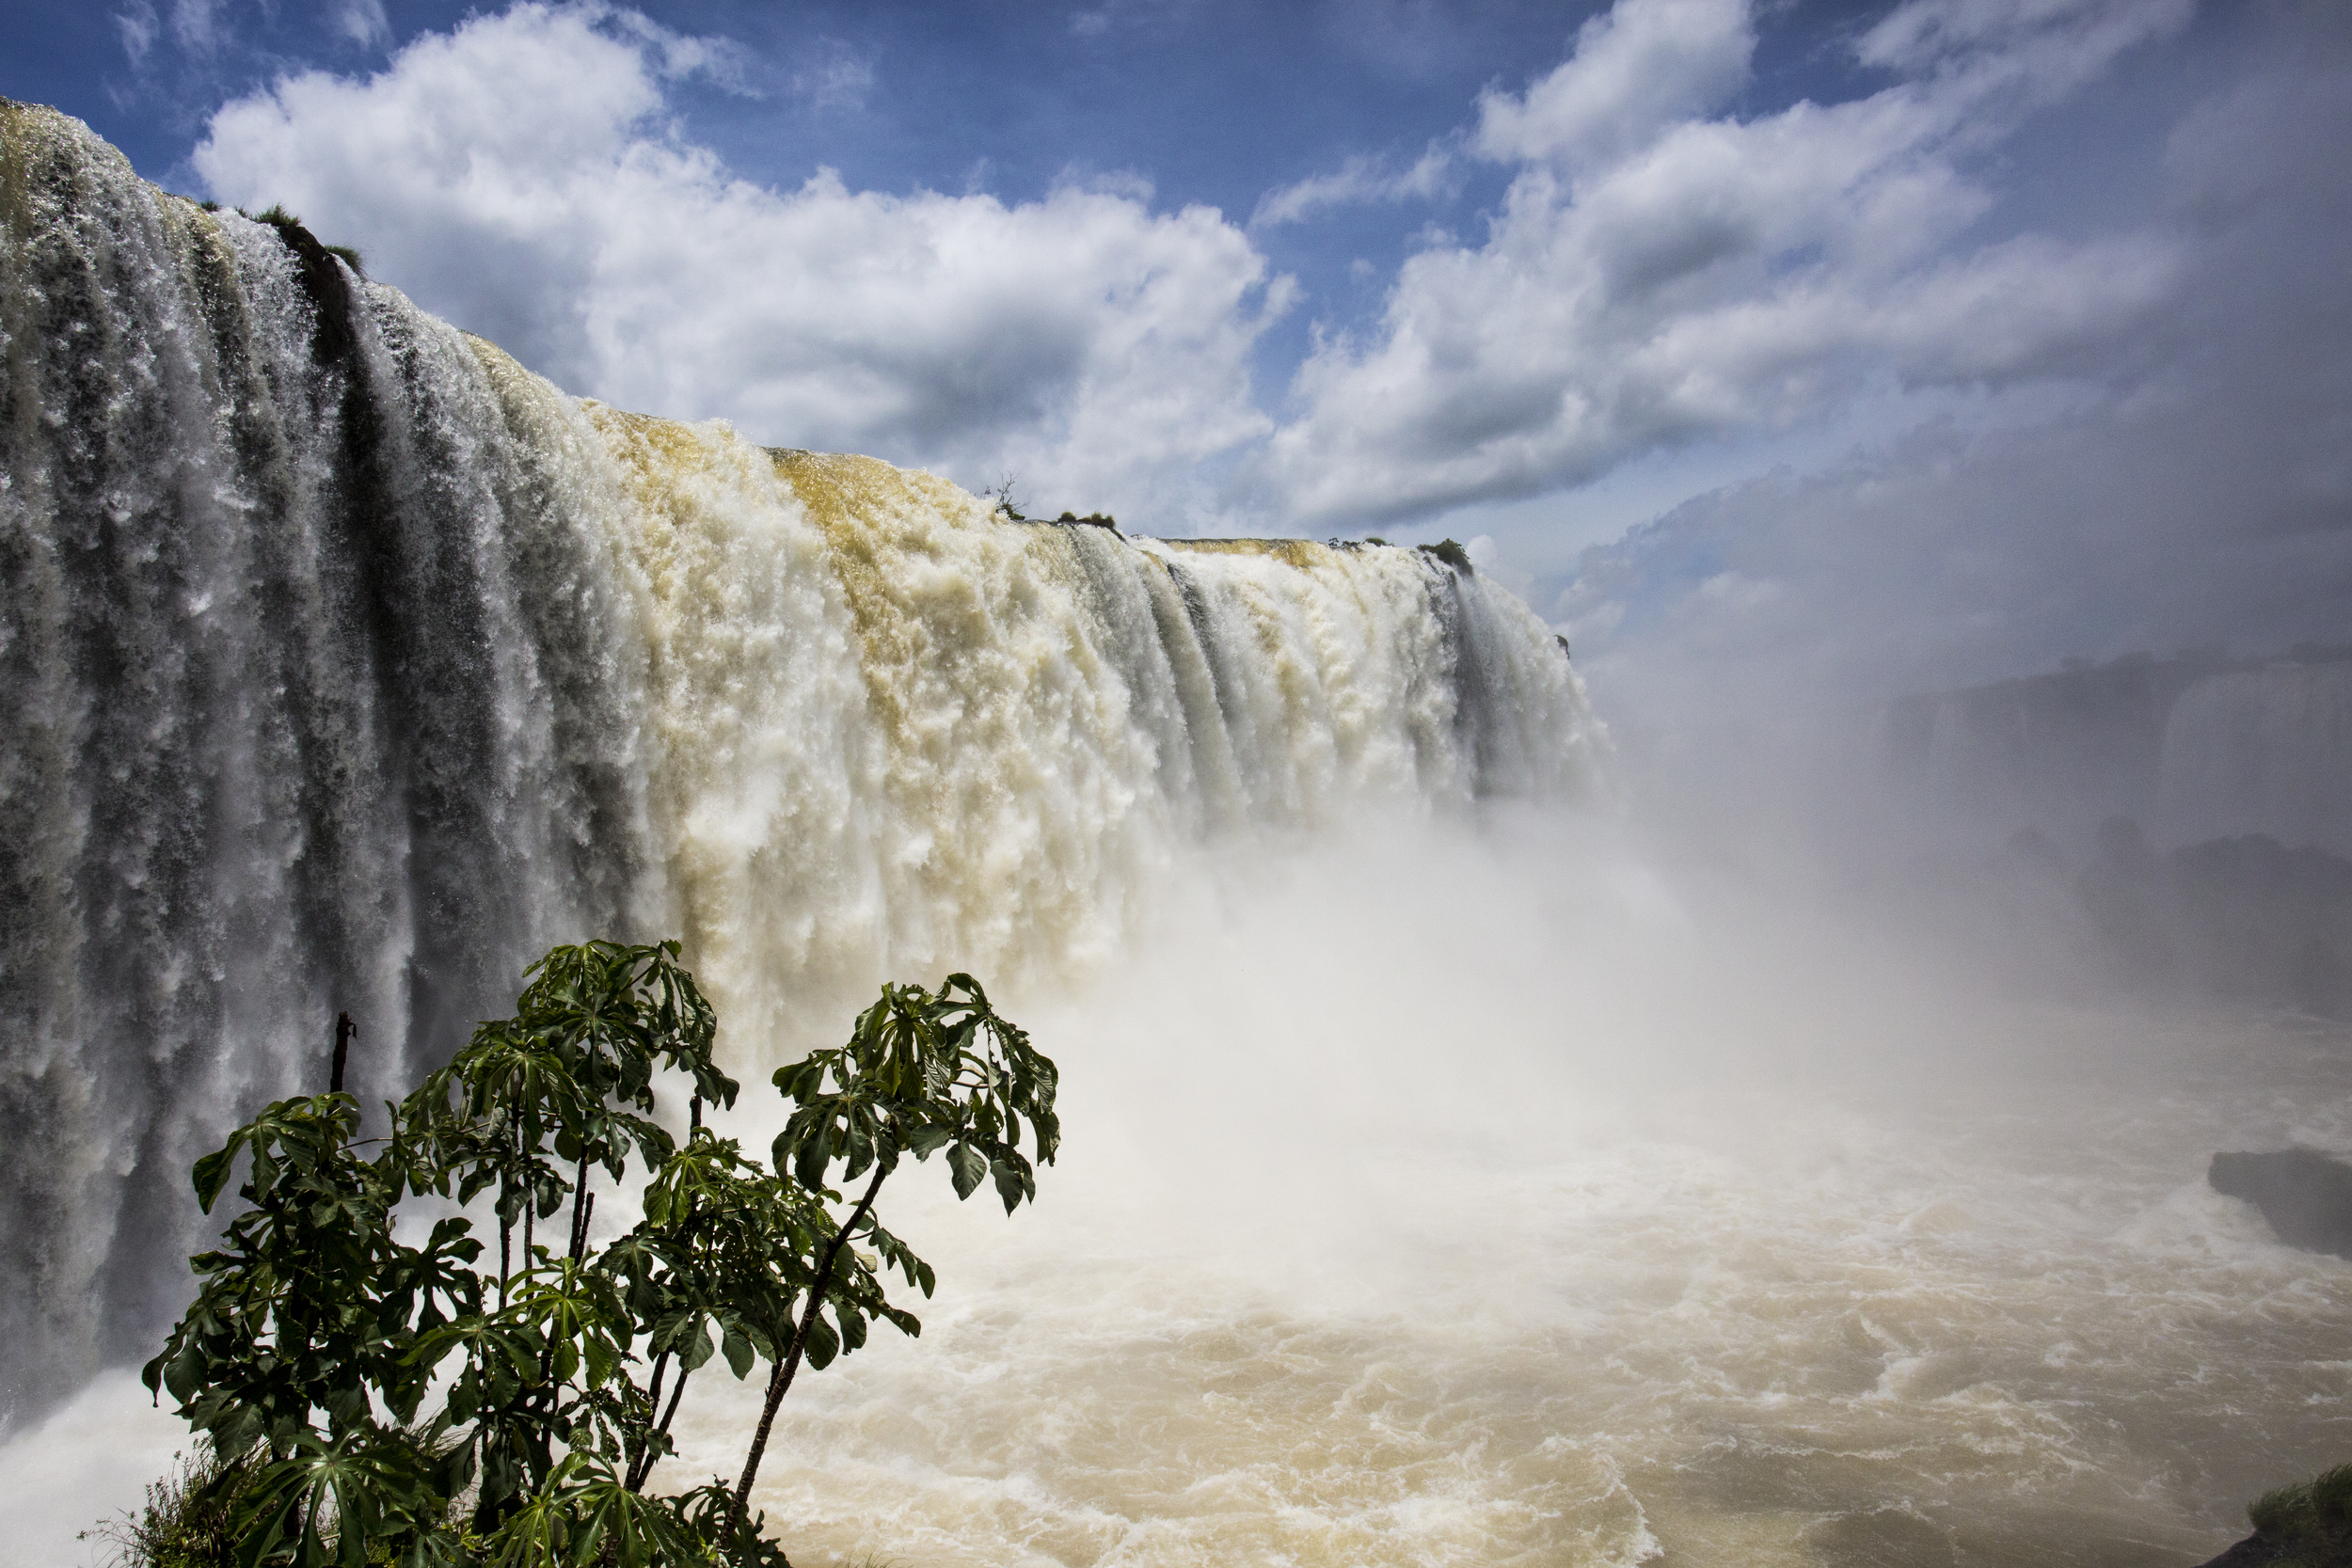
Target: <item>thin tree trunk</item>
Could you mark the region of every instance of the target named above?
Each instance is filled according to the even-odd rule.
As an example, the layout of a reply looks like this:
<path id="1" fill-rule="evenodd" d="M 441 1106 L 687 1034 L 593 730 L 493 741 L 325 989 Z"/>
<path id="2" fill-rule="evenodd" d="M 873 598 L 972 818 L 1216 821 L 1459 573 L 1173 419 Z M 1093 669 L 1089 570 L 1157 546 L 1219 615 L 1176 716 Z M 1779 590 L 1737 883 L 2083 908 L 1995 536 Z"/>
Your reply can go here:
<path id="1" fill-rule="evenodd" d="M 570 1232 L 569 1257 L 576 1262 L 580 1259 L 584 1248 L 586 1217 L 582 1210 L 593 1205 L 587 1192 L 586 1174 L 590 1157 L 583 1151 L 579 1163 L 576 1178 Z"/>
<path id="2" fill-rule="evenodd" d="M 669 1404 L 657 1430 L 657 1434 L 665 1437 L 678 1408 L 691 1371 L 682 1369 L 677 1381 L 674 1387 Z"/>
<path id="3" fill-rule="evenodd" d="M 649 1436 L 644 1449 L 631 1470 L 628 1484 L 630 1491 L 642 1491 L 660 1457 L 659 1439 L 665 1438 L 677 1410 L 691 1372 L 681 1368 L 680 1374 L 675 1386 L 666 1410 Z"/>
<path id="4" fill-rule="evenodd" d="M 576 1219 L 570 1252 L 571 1260 L 576 1264 L 583 1262 L 589 1227 L 593 1221 L 593 1214 L 596 1195 L 590 1194 Z"/>
<path id="5" fill-rule="evenodd" d="M 807 1305 L 787 1354 L 775 1363 L 759 1421 L 735 1497 L 736 1528 L 740 1531 L 748 1517 L 748 1498 L 770 1435 L 774 1417 L 803 1358 L 806 1342 L 831 1282 L 834 1266 L 853 1229 L 867 1215 L 888 1169 L 878 1164 L 873 1180 L 853 1211 L 826 1249 L 810 1290 Z"/>
<path id="6" fill-rule="evenodd" d="M 649 1426 L 647 1438 L 643 1448 L 632 1456 L 625 1477 L 625 1483 L 629 1491 L 640 1491 L 652 1465 L 653 1434 L 660 1430 L 659 1424 Z M 649 1409 L 658 1412 L 660 1406 L 663 1385 L 672 1353 L 665 1350 L 656 1356 L 647 1393 Z"/>
<path id="7" fill-rule="evenodd" d="M 511 1244 L 513 1223 L 505 1217 L 504 1205 L 501 1205 L 501 1249 L 500 1305 L 502 1311 L 507 1305 L 511 1274 Z M 521 1133 L 519 1122 L 512 1124 L 515 1148 L 518 1155 L 521 1146 Z M 502 1181 L 501 1196 L 505 1196 Z M 529 1201 L 527 1193 L 526 1207 L 528 1212 Z"/>

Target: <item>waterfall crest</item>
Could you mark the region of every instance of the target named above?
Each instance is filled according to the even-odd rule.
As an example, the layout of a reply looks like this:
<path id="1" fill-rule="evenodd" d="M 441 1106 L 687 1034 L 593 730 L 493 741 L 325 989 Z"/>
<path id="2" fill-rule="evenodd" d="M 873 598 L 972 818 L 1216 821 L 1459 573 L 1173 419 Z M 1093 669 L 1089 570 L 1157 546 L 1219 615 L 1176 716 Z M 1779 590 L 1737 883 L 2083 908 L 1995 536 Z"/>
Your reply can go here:
<path id="1" fill-rule="evenodd" d="M 1305 832 L 1371 808 L 1450 811 L 1486 795 L 1564 798 L 1597 780 L 1607 744 L 1549 630 L 1511 595 L 1412 549 L 1126 538 L 1111 529 L 1012 523 L 946 481 L 867 459 L 759 448 L 720 422 L 690 427 L 576 400 L 324 252 L 310 236 L 160 193 L 77 120 L 0 103 L 0 684 L 8 735 L 0 753 L 0 1261 L 20 1287 L 0 1301 L 0 1410 L 26 1408 L 110 1358 L 137 1354 L 180 1303 L 189 1158 L 258 1101 L 316 1081 L 334 1013 L 359 1020 L 361 1100 L 392 1092 L 511 995 L 520 964 L 556 940 L 684 932 L 744 1069 L 773 1052 L 803 1004 L 953 964 L 993 976 L 1049 974 L 1115 954 L 1186 846 L 1239 832 Z"/>

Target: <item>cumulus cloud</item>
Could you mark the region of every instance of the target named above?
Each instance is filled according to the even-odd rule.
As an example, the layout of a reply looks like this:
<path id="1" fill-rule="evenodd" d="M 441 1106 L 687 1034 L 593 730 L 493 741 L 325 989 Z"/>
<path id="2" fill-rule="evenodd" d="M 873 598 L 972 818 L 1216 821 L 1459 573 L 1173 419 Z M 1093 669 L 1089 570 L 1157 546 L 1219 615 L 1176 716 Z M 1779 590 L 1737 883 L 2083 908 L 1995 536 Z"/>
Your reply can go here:
<path id="1" fill-rule="evenodd" d="M 2256 202 L 2295 203 L 2337 176 L 2282 168 L 2268 151 L 2291 108 L 2218 103 L 2185 123 L 2171 163 L 2172 204 L 2114 229 L 2040 232 L 1999 205 L 2021 163 L 2068 154 L 2029 144 L 2035 114 L 2185 23 L 2191 0 L 1900 0 L 1845 45 L 1884 86 L 1854 99 L 1740 113 L 1760 27 L 1781 13 L 1754 0 L 1621 0 L 1581 28 L 1565 59 L 1518 91 L 1490 90 L 1409 168 L 1368 154 L 1262 199 L 1253 227 L 1304 223 L 1341 205 L 1447 198 L 1475 159 L 1502 169 L 1508 191 L 1468 239 L 1428 227 L 1369 322 L 1317 325 L 1276 421 L 1252 395 L 1251 362 L 1294 294 L 1240 226 L 1207 209 L 1164 210 L 1142 178 L 1070 179 L 1040 199 L 855 189 L 828 170 L 784 190 L 739 180 L 675 119 L 690 91 L 746 78 L 734 51 L 605 5 L 528 3 L 414 41 L 373 77 L 301 73 L 219 110 L 194 161 L 218 197 L 250 206 L 282 200 L 442 314 L 501 342 L 571 389 L 679 417 L 727 416 L 769 442 L 868 451 L 986 483 L 1013 471 L 1028 497 L 1174 530 L 1194 524 L 1319 531 L 1562 491 L 1666 452 L 1784 448 L 1866 411 L 2035 398 L 2058 387 L 2076 407 L 2160 397 L 2151 367 L 2185 364 L 2228 328 L 2189 304 L 2284 264 L 2261 248 L 2221 261 Z M 1806 574 L 1758 557 L 1707 572 L 1685 610 L 1760 626 L 1809 604 Z M 794 91 L 844 107 L 871 84 L 866 61 L 813 47 Z M 1607 594 L 1571 614 L 1599 650 L 1611 617 L 1638 627 L 1656 595 Z M 1490 508 L 1455 530 L 1494 533 L 1501 557 L 1555 571 Z M 1960 447 L 1907 446 L 1905 460 L 1947 472 L 1992 450 L 1974 436 Z M 1900 473 L 1867 460 L 1842 470 L 1858 488 L 1887 494 Z M 2337 248 L 2286 240 L 2265 244 L 2324 275 Z M 1763 516 L 1777 490 L 1741 490 Z"/>
<path id="2" fill-rule="evenodd" d="M 989 196 L 855 191 L 829 169 L 781 192 L 734 178 L 716 154 L 684 138 L 667 106 L 678 83 L 728 71 L 726 49 L 605 7 L 528 4 L 415 40 L 367 80 L 307 71 L 217 111 L 193 162 L 218 198 L 248 206 L 283 200 L 328 239 L 351 242 L 429 308 L 500 342 L 566 387 L 628 407 L 689 418 L 725 416 L 769 443 L 867 451 L 982 478 L 1017 470 L 1030 495 L 1138 513 L 1179 490 L 1170 474 L 1263 436 L 1269 424 L 1249 395 L 1248 358 L 1260 333 L 1291 297 L 1242 230 L 1207 208 L 1156 214 L 1138 195 L 1073 186 L 1012 206 Z"/>
<path id="3" fill-rule="evenodd" d="M 1756 40 L 1745 0 L 1626 0 L 1582 24 L 1570 60 L 1518 97 L 1491 89 L 1480 99 L 1479 145 L 1488 157 L 1553 162 L 1572 167 L 1608 160 L 1649 144 L 1676 122 L 1715 105 L 1745 80 Z"/>
<path id="4" fill-rule="evenodd" d="M 1292 392 L 1299 411 L 1272 440 L 1261 473 L 1307 517 L 1397 517 L 1578 483 L 1658 447 L 1793 425 L 1888 377 L 1901 387 L 2002 384 L 2081 370 L 2084 351 L 2113 341 L 2173 294 L 2181 275 L 2174 244 L 2157 231 L 2070 242 L 2033 237 L 1966 243 L 1995 198 L 1968 157 L 2130 47 L 2181 26 L 2189 0 L 1912 0 L 1862 39 L 1865 62 L 1907 73 L 1899 83 L 1859 101 L 1795 105 L 1751 119 L 1713 113 L 1744 84 L 1755 36 L 1746 0 L 1623 0 L 1581 29 L 1570 58 L 1522 94 L 1490 92 L 1481 102 L 1476 146 L 1517 170 L 1483 244 L 1434 245 L 1405 262 L 1375 331 L 1329 336 L 1298 372 Z"/>

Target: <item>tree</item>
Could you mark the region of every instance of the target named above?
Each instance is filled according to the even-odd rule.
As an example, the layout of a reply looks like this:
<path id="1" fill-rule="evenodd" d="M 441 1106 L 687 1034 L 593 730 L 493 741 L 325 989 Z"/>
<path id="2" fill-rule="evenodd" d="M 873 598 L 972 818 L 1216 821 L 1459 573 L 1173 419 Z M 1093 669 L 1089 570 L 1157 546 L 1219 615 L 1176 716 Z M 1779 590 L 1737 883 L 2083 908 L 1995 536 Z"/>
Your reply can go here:
<path id="1" fill-rule="evenodd" d="M 863 1345 L 875 1320 L 916 1335 L 920 1322 L 887 1298 L 886 1272 L 930 1295 L 933 1271 L 880 1224 L 875 1196 L 902 1159 L 944 1150 L 959 1198 L 992 1176 L 1009 1212 L 1036 1190 L 1023 1138 L 1048 1164 L 1058 1144 L 1055 1069 L 962 974 L 938 989 L 887 985 L 841 1049 L 819 1052 L 774 1075 L 794 1109 L 766 1167 L 703 1122 L 707 1105 L 733 1106 L 740 1088 L 712 1060 L 716 1018 L 670 942 L 646 947 L 597 942 L 554 949 L 531 969 L 515 1017 L 483 1024 L 453 1060 L 386 1113 L 386 1135 L 363 1140 L 358 1102 L 340 1090 L 272 1103 L 194 1168 L 197 1196 L 209 1213 L 243 1155 L 246 1177 L 220 1247 L 194 1258 L 199 1294 L 143 1376 L 207 1438 L 218 1462 L 196 1501 L 229 1504 L 240 1564 L 490 1564 L 783 1563 L 747 1503 L 779 1404 L 803 1362 L 819 1369 Z M 739 1380 L 769 1364 L 768 1397 L 740 1478 L 665 1497 L 646 1493 L 689 1380 L 717 1354 Z M 591 1244 L 596 1169 L 612 1184 L 642 1175 L 644 1220 L 601 1248 Z M 657 1119 L 657 1085 L 685 1090 L 685 1142 Z M 395 1225 L 404 1200 L 436 1210 L 419 1245 L 403 1242 Z M 494 1272 L 470 1212 L 485 1204 L 499 1232 Z M 538 1227 L 569 1209 L 563 1246 L 546 1245 Z M 834 1167 L 845 1184 L 869 1178 L 841 1219 Z"/>
<path id="2" fill-rule="evenodd" d="M 1017 477 L 1007 471 L 996 486 L 983 489 L 980 493 L 981 499 L 992 500 L 992 512 L 1012 521 L 1025 522 L 1028 520 L 1016 499 Z"/>
<path id="3" fill-rule="evenodd" d="M 1020 1150 L 1025 1117 L 1040 1159 L 1051 1164 L 1059 1145 L 1056 1069 L 1018 1029 L 994 1014 L 977 980 L 956 973 L 933 994 L 917 987 L 883 986 L 882 998 L 861 1015 L 847 1046 L 818 1053 L 774 1074 L 775 1086 L 799 1105 L 771 1150 L 777 1172 L 790 1171 L 803 1190 L 822 1192 L 836 1162 L 845 1185 L 872 1173 L 853 1210 L 824 1246 L 787 1353 L 775 1360 L 759 1423 L 735 1493 L 736 1515 L 741 1521 L 775 1415 L 804 1354 L 820 1370 L 840 1349 L 859 1348 L 875 1309 L 907 1332 L 916 1332 L 899 1314 L 856 1289 L 856 1271 L 841 1263 L 852 1238 L 869 1240 L 881 1260 L 902 1269 L 929 1296 L 934 1285 L 931 1271 L 877 1221 L 872 1208 L 882 1184 L 905 1154 L 922 1160 L 945 1147 L 957 1197 L 963 1200 L 991 1176 L 1009 1213 L 1035 1194 L 1034 1168 Z M 818 1315 L 829 1303 L 835 1313 L 831 1327 Z"/>

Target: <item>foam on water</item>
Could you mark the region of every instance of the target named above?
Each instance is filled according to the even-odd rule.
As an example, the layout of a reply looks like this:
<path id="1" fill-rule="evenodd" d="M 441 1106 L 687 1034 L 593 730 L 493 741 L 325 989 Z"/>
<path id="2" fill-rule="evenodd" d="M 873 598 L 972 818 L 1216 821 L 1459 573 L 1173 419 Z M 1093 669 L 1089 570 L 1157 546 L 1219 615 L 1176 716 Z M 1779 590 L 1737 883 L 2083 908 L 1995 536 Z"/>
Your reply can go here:
<path id="1" fill-rule="evenodd" d="M 889 1338 L 795 1387 L 764 1471 L 759 1498 L 801 1562 L 1048 1564 L 2193 1563 L 2235 1537 L 2250 1495 L 2340 1459 L 2351 1433 L 2352 1265 L 2280 1247 L 2252 1211 L 2203 1184 L 2213 1149 L 2293 1144 L 2352 1149 L 2352 1040 L 2296 1022 L 1987 1001 L 1974 978 L 1773 899 L 1626 846 L 1607 828 L 1520 821 L 1460 830 L 1399 822 L 1291 856 L 1198 866 L 1178 879 L 1181 922 L 1087 985 L 1041 979 L 1001 999 L 1064 1064 L 1069 1144 L 1031 1209 L 956 1204 L 928 1166 L 894 1179 L 883 1204 L 942 1275 L 919 1341 Z M 101 1431 L 151 1463 L 169 1420 L 125 1408 L 129 1387 L 94 1393 L 0 1454 L 0 1475 L 76 1476 L 78 1511 L 48 1498 L 57 1532 L 117 1502 L 138 1471 L 92 1441 Z M 757 1401 L 712 1365 L 689 1393 L 679 1480 L 738 1466 Z"/>

